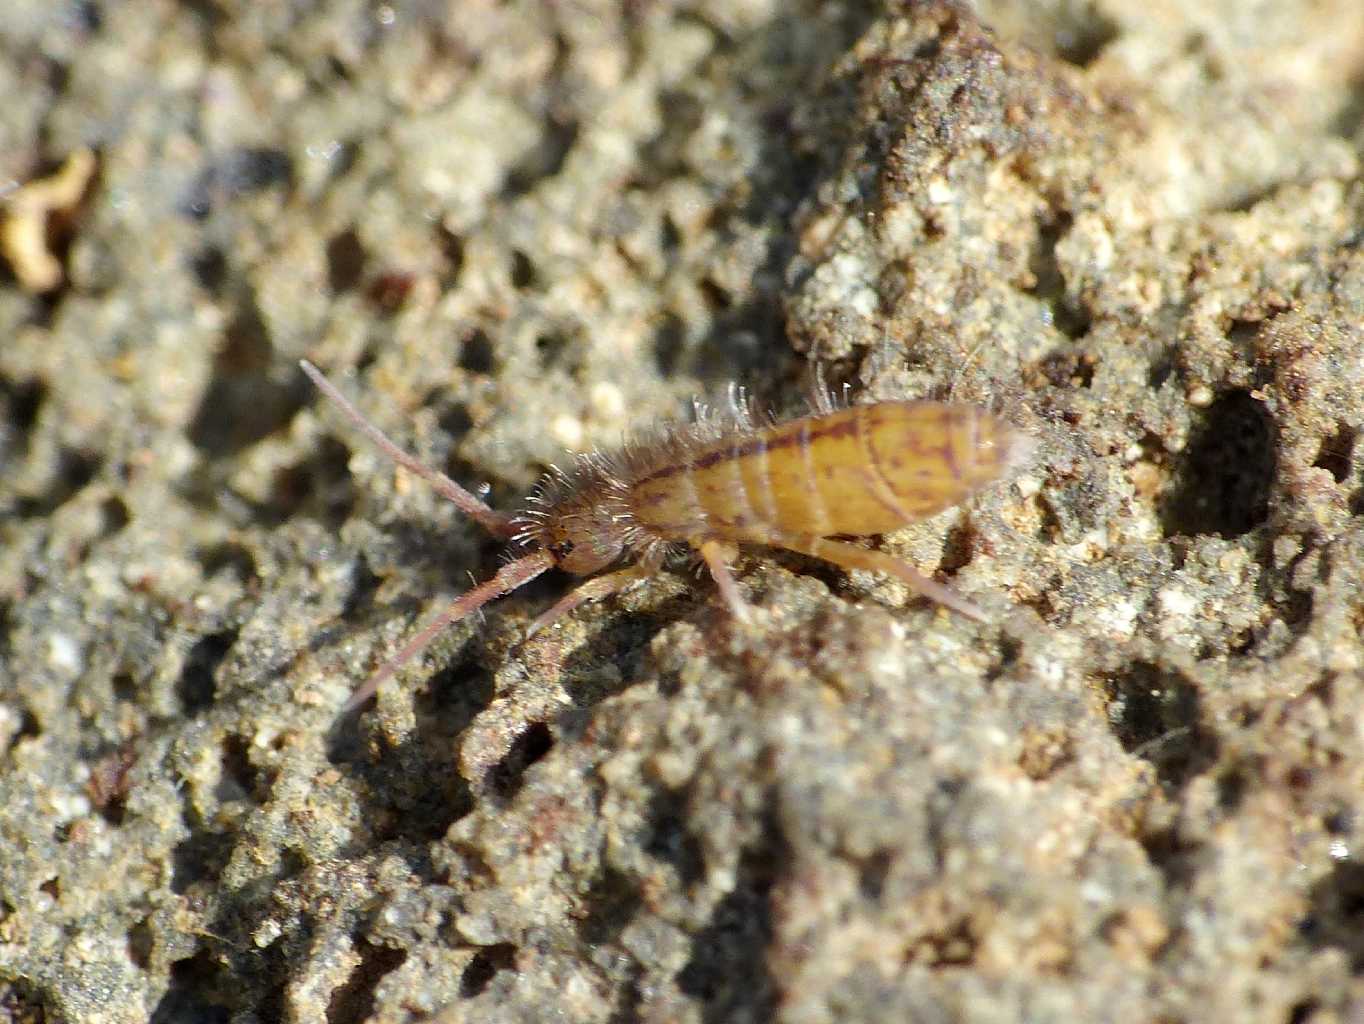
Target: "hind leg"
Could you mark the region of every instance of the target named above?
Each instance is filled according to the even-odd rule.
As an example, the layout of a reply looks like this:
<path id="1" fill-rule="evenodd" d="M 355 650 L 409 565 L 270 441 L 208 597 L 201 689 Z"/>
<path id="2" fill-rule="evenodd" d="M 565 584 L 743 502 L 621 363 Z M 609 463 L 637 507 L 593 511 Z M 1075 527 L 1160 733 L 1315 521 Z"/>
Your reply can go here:
<path id="1" fill-rule="evenodd" d="M 808 536 L 775 535 L 762 538 L 761 542 L 769 546 L 787 549 L 832 563 L 848 570 L 861 569 L 870 570 L 899 579 L 917 593 L 976 621 L 988 621 L 985 612 L 955 591 L 925 576 L 901 560 L 884 552 L 863 548 L 847 542 Z"/>

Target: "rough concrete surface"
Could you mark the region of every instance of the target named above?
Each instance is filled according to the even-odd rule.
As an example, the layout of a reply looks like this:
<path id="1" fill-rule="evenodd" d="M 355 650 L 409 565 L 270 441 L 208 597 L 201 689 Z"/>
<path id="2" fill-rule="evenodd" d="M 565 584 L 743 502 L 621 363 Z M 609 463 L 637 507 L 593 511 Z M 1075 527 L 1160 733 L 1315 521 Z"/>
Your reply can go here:
<path id="1" fill-rule="evenodd" d="M 0 29 L 0 541 L 0 1020 L 35 1022 L 1074 1022 L 1364 1022 L 1364 362 L 1364 6 L 1356 0 L 837 3 L 489 0 L 134 3 L 9 1 Z M 526 640 L 525 625 L 571 584 L 551 575 L 450 630 L 359 713 L 337 717 L 345 698 L 422 621 L 499 564 L 498 546 L 360 440 L 296 369 L 308 355 L 385 429 L 500 507 L 511 509 L 549 463 L 679 410 L 684 397 L 738 378 L 775 406 L 796 407 L 812 362 L 862 400 L 946 394 L 995 408 L 1037 441 L 1033 463 L 968 505 L 874 542 L 946 580 L 990 611 L 982 625 L 929 606 L 890 581 L 775 552 L 747 551 L 737 570 L 753 621 L 732 621 L 709 583 L 680 566 Z"/>

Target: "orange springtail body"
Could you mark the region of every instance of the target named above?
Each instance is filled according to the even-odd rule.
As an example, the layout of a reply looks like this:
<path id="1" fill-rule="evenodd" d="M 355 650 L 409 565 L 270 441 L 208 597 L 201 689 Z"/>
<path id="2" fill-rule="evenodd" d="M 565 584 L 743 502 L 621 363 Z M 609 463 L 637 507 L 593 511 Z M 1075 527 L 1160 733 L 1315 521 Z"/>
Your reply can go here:
<path id="1" fill-rule="evenodd" d="M 891 555 L 834 537 L 881 534 L 927 518 L 999 480 L 1026 458 L 1032 441 L 990 412 L 967 404 L 926 401 L 891 401 L 840 408 L 826 395 L 817 396 L 815 413 L 780 423 L 756 415 L 736 392 L 724 411 L 698 405 L 695 421 L 628 442 L 615 453 L 578 453 L 568 470 L 552 469 L 516 516 L 497 512 L 442 473 L 421 464 L 372 424 L 306 359 L 300 366 L 319 389 L 393 461 L 419 475 L 492 534 L 509 539 L 526 552 L 503 566 L 491 579 L 467 592 L 405 644 L 394 657 L 353 694 L 345 709 L 354 709 L 447 626 L 554 567 L 584 577 L 629 560 L 629 564 L 581 584 L 531 623 L 532 634 L 585 601 L 603 597 L 658 571 L 671 551 L 689 548 L 701 557 L 735 616 L 746 617 L 746 607 L 728 566 L 741 543 L 784 548 L 852 569 L 870 569 L 897 578 L 917 592 L 976 620 L 985 616 L 974 604 Z"/>

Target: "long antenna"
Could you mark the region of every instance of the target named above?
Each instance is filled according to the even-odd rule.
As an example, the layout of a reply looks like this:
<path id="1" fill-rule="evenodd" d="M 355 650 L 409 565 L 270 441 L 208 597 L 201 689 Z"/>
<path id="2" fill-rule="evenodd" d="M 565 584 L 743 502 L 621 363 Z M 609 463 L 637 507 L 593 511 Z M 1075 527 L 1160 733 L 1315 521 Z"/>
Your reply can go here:
<path id="1" fill-rule="evenodd" d="M 439 632 L 476 610 L 484 604 L 517 588 L 545 572 L 554 565 L 553 555 L 541 549 L 503 566 L 493 578 L 462 595 L 442 613 L 406 642 L 397 654 L 355 691 L 343 707 L 342 714 L 354 710 L 370 698 L 381 684 L 428 645 Z"/>
<path id="2" fill-rule="evenodd" d="M 441 472 L 425 465 L 392 441 L 360 412 L 310 361 L 302 359 L 299 366 L 323 394 L 337 406 L 356 427 L 360 430 L 391 460 L 421 478 L 495 537 L 508 538 L 512 535 L 511 517 L 495 510 Z"/>

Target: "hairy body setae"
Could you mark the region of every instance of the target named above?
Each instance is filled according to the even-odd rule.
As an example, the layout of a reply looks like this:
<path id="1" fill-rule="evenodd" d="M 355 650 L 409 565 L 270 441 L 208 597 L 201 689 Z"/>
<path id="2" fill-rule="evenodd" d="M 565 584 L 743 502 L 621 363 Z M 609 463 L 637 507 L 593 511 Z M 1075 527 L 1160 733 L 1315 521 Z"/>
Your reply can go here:
<path id="1" fill-rule="evenodd" d="M 510 538 L 527 553 L 504 566 L 492 579 L 468 592 L 419 633 L 350 699 L 352 708 L 371 696 L 380 682 L 426 645 L 440 629 L 553 567 L 579 575 L 597 574 L 621 562 L 624 566 L 583 583 L 531 623 L 532 632 L 582 603 L 611 593 L 658 570 L 671 550 L 691 549 L 701 556 L 733 613 L 743 618 L 746 608 L 728 566 L 740 544 L 757 544 L 800 552 L 851 569 L 868 569 L 895 576 L 920 593 L 975 619 L 984 618 L 976 606 L 892 556 L 835 537 L 881 534 L 933 515 L 1001 478 L 1024 457 L 1031 444 L 1018 431 L 984 409 L 957 403 L 892 401 L 840 408 L 822 397 L 814 414 L 778 423 L 754 415 L 745 402 L 735 399 L 722 412 L 698 406 L 697 420 L 635 439 L 614 453 L 580 453 L 566 470 L 552 469 L 517 516 L 500 514 L 453 481 L 402 451 L 361 415 L 311 363 L 301 363 L 306 373 L 390 458 L 420 475 L 493 534 Z"/>

